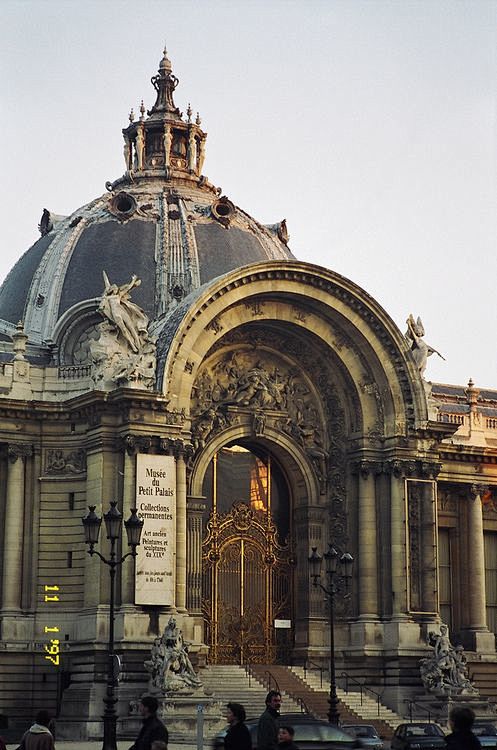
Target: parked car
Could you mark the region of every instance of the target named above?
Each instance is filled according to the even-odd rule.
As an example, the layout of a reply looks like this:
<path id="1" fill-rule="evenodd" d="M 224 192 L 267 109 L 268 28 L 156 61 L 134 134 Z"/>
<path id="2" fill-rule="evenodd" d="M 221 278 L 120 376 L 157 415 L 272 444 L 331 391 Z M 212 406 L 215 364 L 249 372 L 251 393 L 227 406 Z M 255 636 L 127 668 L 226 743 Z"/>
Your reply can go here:
<path id="1" fill-rule="evenodd" d="M 295 731 L 294 740 L 301 750 L 350 750 L 361 747 L 359 740 L 339 728 L 329 724 L 328 722 L 316 719 L 307 714 L 284 714 L 280 716 L 280 725 L 291 725 Z M 257 734 L 258 718 L 250 719 L 245 722 L 251 734 L 253 750 L 257 750 Z M 212 744 L 212 750 L 222 750 L 224 746 L 225 729 L 214 737 Z"/>
<path id="2" fill-rule="evenodd" d="M 357 738 L 360 742 L 361 747 L 368 748 L 375 750 L 383 750 L 384 746 L 382 739 L 378 734 L 374 726 L 367 724 L 345 724 L 341 726 L 346 732 Z"/>
<path id="3" fill-rule="evenodd" d="M 425 722 L 414 723 L 405 723 L 398 725 L 393 735 L 391 742 L 391 750 L 437 750 L 440 748 L 446 748 L 445 737 L 444 733 L 438 724 Z"/>
<path id="4" fill-rule="evenodd" d="M 473 725 L 472 730 L 479 740 L 482 748 L 497 748 L 497 728 L 492 722 L 481 720 L 476 720 Z"/>

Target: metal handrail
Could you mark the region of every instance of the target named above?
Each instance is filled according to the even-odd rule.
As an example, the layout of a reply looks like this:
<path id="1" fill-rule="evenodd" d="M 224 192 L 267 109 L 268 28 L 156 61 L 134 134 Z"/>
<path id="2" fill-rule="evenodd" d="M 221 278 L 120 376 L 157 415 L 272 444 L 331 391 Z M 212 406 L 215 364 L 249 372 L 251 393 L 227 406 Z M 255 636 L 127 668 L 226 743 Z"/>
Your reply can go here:
<path id="1" fill-rule="evenodd" d="M 265 670 L 263 674 L 263 685 L 267 691 L 274 690 L 281 694 L 281 691 L 277 680 L 270 670 Z M 297 702 L 300 708 L 302 713 L 313 715 L 303 698 L 299 697 L 301 696 L 292 695 L 292 699 Z M 250 673 L 250 666 L 248 663 L 245 668 Z"/>
<path id="2" fill-rule="evenodd" d="M 250 669 L 250 665 L 249 663 L 245 663 L 244 667 L 246 675 L 248 678 L 248 685 L 250 689 L 252 682 L 252 674 Z"/>
<path id="3" fill-rule="evenodd" d="M 310 661 L 305 660 L 303 665 L 304 673 L 305 678 L 308 669 L 307 665 L 311 665 L 309 671 L 312 671 L 312 669 L 320 671 L 320 687 L 323 688 L 323 673 L 326 673 L 327 670 L 320 665 Z"/>
<path id="4" fill-rule="evenodd" d="M 277 680 L 274 676 L 269 670 L 264 670 L 264 678 L 267 674 L 267 680 L 265 686 L 268 691 L 275 690 L 279 693 L 281 693 Z"/>
<path id="5" fill-rule="evenodd" d="M 340 675 L 341 678 L 345 678 L 345 692 L 348 693 L 349 691 L 348 685 L 349 681 L 359 686 L 360 697 L 361 707 L 363 704 L 363 690 L 368 692 L 375 696 L 376 701 L 377 705 L 377 714 L 380 718 L 380 714 L 381 700 L 382 694 L 365 685 L 358 680 L 347 673 L 343 671 Z"/>
<path id="6" fill-rule="evenodd" d="M 404 699 L 404 703 L 408 704 L 409 723 L 413 722 L 412 708 L 415 706 L 417 710 L 427 714 L 429 723 L 431 721 L 433 714 L 429 709 L 415 701 L 408 699 Z"/>

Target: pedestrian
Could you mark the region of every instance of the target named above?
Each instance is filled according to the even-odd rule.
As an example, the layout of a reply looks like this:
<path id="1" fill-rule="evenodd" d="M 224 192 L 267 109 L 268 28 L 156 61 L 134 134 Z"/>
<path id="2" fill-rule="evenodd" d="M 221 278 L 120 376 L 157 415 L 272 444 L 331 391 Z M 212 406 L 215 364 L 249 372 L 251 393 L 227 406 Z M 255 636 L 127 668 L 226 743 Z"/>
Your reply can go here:
<path id="1" fill-rule="evenodd" d="M 278 750 L 299 750 L 298 745 L 294 741 L 294 737 L 295 731 L 293 727 L 288 725 L 281 725 L 278 732 Z"/>
<path id="2" fill-rule="evenodd" d="M 270 690 L 266 697 L 266 709 L 261 715 L 259 719 L 257 734 L 257 750 L 276 750 L 278 745 L 278 739 L 279 719 L 281 704 L 281 692 L 274 690 Z"/>
<path id="3" fill-rule="evenodd" d="M 35 722 L 23 736 L 20 743 L 18 750 L 54 750 L 55 748 L 53 736 L 48 728 L 51 720 L 50 714 L 45 710 L 40 710 L 36 715 Z"/>
<path id="4" fill-rule="evenodd" d="M 160 719 L 156 715 L 159 705 L 157 699 L 152 696 L 145 696 L 140 700 L 139 707 L 139 711 L 143 718 L 142 726 L 135 742 L 128 750 L 152 750 L 152 742 L 159 741 L 164 742 L 167 750 L 168 736 L 168 731 Z"/>
<path id="5" fill-rule="evenodd" d="M 225 737 L 224 744 L 226 750 L 251 750 L 252 746 L 252 742 L 250 733 L 244 722 L 246 718 L 246 712 L 242 704 L 230 702 L 227 706 L 226 718 L 228 722 L 229 726 Z"/>
<path id="6" fill-rule="evenodd" d="M 450 711 L 449 718 L 449 723 L 452 733 L 445 737 L 445 741 L 448 749 L 453 750 L 478 750 L 482 748 L 479 739 L 475 736 L 471 730 L 475 719 L 475 715 L 472 709 L 468 707 L 455 707 Z"/>

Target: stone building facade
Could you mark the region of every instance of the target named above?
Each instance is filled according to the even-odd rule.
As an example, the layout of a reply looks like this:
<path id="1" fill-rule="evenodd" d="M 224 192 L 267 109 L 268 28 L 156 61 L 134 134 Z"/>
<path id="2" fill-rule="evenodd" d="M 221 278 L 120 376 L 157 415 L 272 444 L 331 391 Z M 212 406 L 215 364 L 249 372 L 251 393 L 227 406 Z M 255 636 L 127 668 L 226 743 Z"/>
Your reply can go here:
<path id="1" fill-rule="evenodd" d="M 337 601 L 336 649 L 342 668 L 378 687 L 395 708 L 420 685 L 417 663 L 426 652 L 426 635 L 444 620 L 476 659 L 494 662 L 497 613 L 497 392 L 427 383 L 423 375 L 429 350 L 419 329 L 401 332 L 382 307 L 357 285 L 330 270 L 296 260 L 289 249 L 286 222 L 262 227 L 203 176 L 206 134 L 189 108 L 184 117 L 173 101 L 178 82 L 165 52 L 153 82 L 157 102 L 123 129 L 125 172 L 103 195 L 64 218 L 44 210 L 39 239 L 14 266 L 0 290 L 0 514 L 5 520 L 0 561 L 0 713 L 21 726 L 34 709 L 45 705 L 88 737 L 98 735 L 105 678 L 109 612 L 109 579 L 107 567 L 86 554 L 81 519 L 90 504 L 101 514 L 115 498 L 125 518 L 134 506 L 141 513 L 156 512 L 140 495 L 139 472 L 152 465 L 173 466 L 174 504 L 168 532 L 172 558 L 167 597 L 159 584 L 137 604 L 135 563 L 123 564 L 118 576 L 115 625 L 116 647 L 121 659 L 120 716 L 147 685 L 143 661 L 172 612 L 180 624 L 196 663 L 295 663 L 328 661 L 329 627 L 321 596 L 310 585 L 307 560 L 311 548 L 349 550 L 355 559 L 351 596 Z M 59 640 L 57 658 L 46 646 Z M 103 533 L 98 549 L 109 552 Z M 275 620 L 285 621 L 289 628 L 275 628 Z"/>

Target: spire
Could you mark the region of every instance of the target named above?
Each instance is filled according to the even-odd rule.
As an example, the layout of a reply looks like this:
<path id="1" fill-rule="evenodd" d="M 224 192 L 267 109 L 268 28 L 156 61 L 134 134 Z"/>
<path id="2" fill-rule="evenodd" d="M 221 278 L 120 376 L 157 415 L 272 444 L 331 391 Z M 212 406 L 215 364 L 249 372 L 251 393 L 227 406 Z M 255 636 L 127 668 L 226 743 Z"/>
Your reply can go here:
<path id="1" fill-rule="evenodd" d="M 180 111 L 175 105 L 173 98 L 173 93 L 178 84 L 179 80 L 172 72 L 172 66 L 167 54 L 167 49 L 164 47 L 163 57 L 159 65 L 158 74 L 151 78 L 151 82 L 157 93 L 156 101 L 153 108 L 146 113 L 150 116 L 161 113 L 166 113 L 180 120 L 182 116 Z"/>

